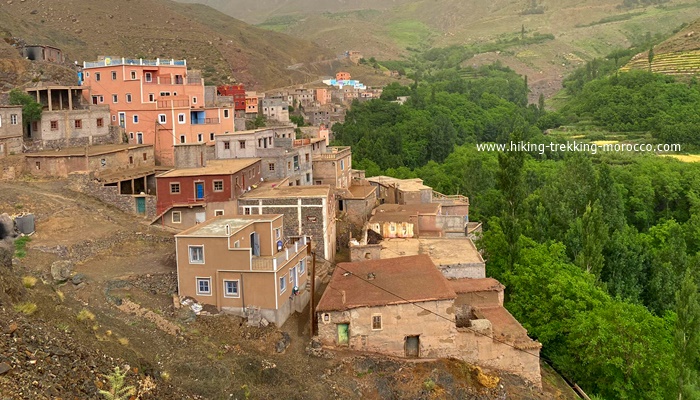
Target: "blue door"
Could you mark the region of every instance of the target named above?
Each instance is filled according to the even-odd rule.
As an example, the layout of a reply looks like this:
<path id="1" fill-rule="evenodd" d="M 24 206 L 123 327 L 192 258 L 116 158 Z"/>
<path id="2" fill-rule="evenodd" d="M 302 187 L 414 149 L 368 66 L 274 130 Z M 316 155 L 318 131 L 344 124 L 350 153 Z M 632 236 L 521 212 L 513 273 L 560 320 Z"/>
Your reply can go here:
<path id="1" fill-rule="evenodd" d="M 202 182 L 196 182 L 195 185 L 196 199 L 199 200 L 204 198 L 204 183 Z"/>

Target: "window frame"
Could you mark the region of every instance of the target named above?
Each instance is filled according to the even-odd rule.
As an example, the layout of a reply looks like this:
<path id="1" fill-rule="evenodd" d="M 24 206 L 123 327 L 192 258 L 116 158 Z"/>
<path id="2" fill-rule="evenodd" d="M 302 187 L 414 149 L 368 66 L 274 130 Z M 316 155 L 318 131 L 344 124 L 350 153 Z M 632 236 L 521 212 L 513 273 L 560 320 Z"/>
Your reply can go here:
<path id="1" fill-rule="evenodd" d="M 223 141 L 223 144 L 224 150 L 230 150 L 230 141 Z"/>
<path id="2" fill-rule="evenodd" d="M 104 127 L 104 119 L 102 118 L 96 118 L 96 127 L 101 128 L 99 127 Z"/>
<path id="3" fill-rule="evenodd" d="M 82 119 L 75 119 L 73 125 L 74 125 L 74 129 L 82 129 Z"/>
<path id="4" fill-rule="evenodd" d="M 113 104 L 117 104 L 118 102 L 118 94 L 112 94 L 112 100 Z"/>
<path id="5" fill-rule="evenodd" d="M 117 71 L 111 71 L 111 79 L 113 80 L 117 80 Z"/>
<path id="6" fill-rule="evenodd" d="M 278 279 L 279 287 L 279 293 L 280 295 L 284 293 L 287 289 L 287 274 L 285 274 Z"/>
<path id="7" fill-rule="evenodd" d="M 130 93 L 126 93 L 125 98 L 126 103 L 131 103 L 132 101 L 132 94 Z"/>
<path id="8" fill-rule="evenodd" d="M 227 298 L 240 298 L 240 280 L 238 279 L 225 279 L 223 281 L 224 297 Z M 236 288 L 235 293 L 231 293 L 228 291 L 228 287 L 227 283 L 232 283 L 235 282 L 236 284 Z"/>
<path id="9" fill-rule="evenodd" d="M 171 223 L 177 224 L 181 224 L 182 222 L 182 212 L 180 211 L 172 211 L 171 216 Z M 178 215 L 178 219 L 176 222 L 175 218 L 175 215 Z"/>
<path id="10" fill-rule="evenodd" d="M 218 209 L 214 211 L 214 215 L 215 217 L 220 216 L 224 216 L 225 212 L 226 211 L 222 209 Z"/>
<path id="11" fill-rule="evenodd" d="M 167 118 L 166 114 L 158 114 L 158 120 L 160 124 L 166 124 L 167 122 Z"/>
<path id="12" fill-rule="evenodd" d="M 376 313 L 371 315 L 371 327 L 372 331 L 379 331 L 383 330 L 383 321 L 382 314 L 378 314 Z M 378 321 L 378 323 L 379 327 L 376 327 L 376 322 Z"/>
<path id="13" fill-rule="evenodd" d="M 134 124 L 138 124 L 139 122 L 139 116 L 136 114 L 135 113 L 132 117 L 132 123 Z"/>
<path id="14" fill-rule="evenodd" d="M 212 281 L 211 277 L 195 277 L 196 281 L 196 294 L 200 296 L 211 296 L 213 295 L 211 281 Z M 200 291 L 200 282 L 204 282 L 205 281 L 207 282 L 208 290 L 207 292 Z"/>
<path id="15" fill-rule="evenodd" d="M 204 245 L 188 245 L 188 256 L 189 264 L 205 264 L 204 247 Z M 192 254 L 193 256 L 193 250 L 196 249 L 201 249 L 201 261 L 193 259 Z"/>
<path id="16" fill-rule="evenodd" d="M 13 125 L 18 125 L 18 114 L 11 114 L 10 117 L 10 124 Z"/>
<path id="17" fill-rule="evenodd" d="M 178 124 L 185 124 L 186 122 L 186 115 L 183 113 L 179 113 L 178 116 Z"/>
<path id="18" fill-rule="evenodd" d="M 50 130 L 54 131 L 59 130 L 59 121 L 57 120 L 51 120 L 50 123 Z"/>
<path id="19" fill-rule="evenodd" d="M 181 186 L 180 182 L 171 182 L 170 185 L 170 194 L 181 194 Z M 176 186 L 177 187 L 177 191 L 175 191 L 172 189 Z"/>
<path id="20" fill-rule="evenodd" d="M 298 274 L 301 275 L 305 274 L 306 272 L 306 258 L 303 259 L 299 261 Z"/>
<path id="21" fill-rule="evenodd" d="M 224 181 L 222 180 L 214 180 L 212 183 L 213 191 L 216 192 L 223 192 L 224 190 Z M 220 184 L 220 189 L 217 189 L 217 183 Z"/>
<path id="22" fill-rule="evenodd" d="M 227 109 L 225 109 L 223 110 L 224 114 L 224 118 L 227 119 L 230 117 L 230 111 Z"/>

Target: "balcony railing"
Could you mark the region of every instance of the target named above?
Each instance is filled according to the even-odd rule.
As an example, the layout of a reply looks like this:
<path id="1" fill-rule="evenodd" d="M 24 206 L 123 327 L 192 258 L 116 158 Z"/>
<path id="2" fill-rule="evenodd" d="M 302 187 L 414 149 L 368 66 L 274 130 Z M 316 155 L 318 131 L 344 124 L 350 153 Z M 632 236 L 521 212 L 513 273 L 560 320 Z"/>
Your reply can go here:
<path id="1" fill-rule="evenodd" d="M 193 125 L 212 124 L 219 124 L 221 119 L 217 118 L 205 118 L 203 119 L 193 119 L 191 123 Z"/>
<path id="2" fill-rule="evenodd" d="M 283 267 L 303 251 L 305 252 L 308 244 L 308 238 L 304 237 L 291 244 L 292 243 L 285 245 L 281 251 L 272 256 L 260 257 L 253 257 L 251 261 L 251 269 L 255 271 L 268 271 L 273 272 Z"/>
<path id="3" fill-rule="evenodd" d="M 350 146 L 344 146 L 340 147 L 329 147 L 325 153 L 320 153 L 314 154 L 314 160 L 336 160 L 344 157 L 350 154 L 351 150 Z"/>
<path id="4" fill-rule="evenodd" d="M 190 103 L 189 104 L 189 99 L 179 99 L 177 100 L 158 100 L 157 103 L 157 107 L 160 108 L 165 108 L 167 109 L 172 108 L 185 107 L 189 107 Z"/>
<path id="5" fill-rule="evenodd" d="M 165 76 L 157 78 L 159 84 L 166 85 L 202 85 L 202 78 L 195 78 L 189 77 L 185 78 L 181 77 L 172 78 L 168 76 Z"/>
<path id="6" fill-rule="evenodd" d="M 157 58 L 156 60 L 132 59 L 120 57 L 109 57 L 105 57 L 103 60 L 94 62 L 83 62 L 83 68 L 90 68 L 107 66 L 128 65 L 155 66 L 159 66 L 163 65 L 168 66 L 186 66 L 186 60 L 164 59 Z"/>

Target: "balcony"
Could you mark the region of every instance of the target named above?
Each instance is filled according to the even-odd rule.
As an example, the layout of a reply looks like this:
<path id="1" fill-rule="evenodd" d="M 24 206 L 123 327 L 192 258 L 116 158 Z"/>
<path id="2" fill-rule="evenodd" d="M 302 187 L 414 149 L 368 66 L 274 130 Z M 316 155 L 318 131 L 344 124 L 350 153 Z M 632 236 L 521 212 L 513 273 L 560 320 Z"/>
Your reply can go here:
<path id="1" fill-rule="evenodd" d="M 254 256 L 251 261 L 251 270 L 256 271 L 265 271 L 274 272 L 285 266 L 302 252 L 306 252 L 306 249 L 310 241 L 307 237 L 303 237 L 293 243 L 290 241 L 284 245 L 282 250 L 271 256 L 258 257 Z"/>
<path id="2" fill-rule="evenodd" d="M 129 65 L 154 66 L 186 66 L 186 60 L 164 59 L 149 60 L 139 59 L 131 59 L 120 57 L 105 57 L 103 60 L 94 62 L 83 62 L 83 68 L 91 68 L 108 66 Z"/>
<path id="3" fill-rule="evenodd" d="M 161 109 L 180 108 L 189 108 L 190 104 L 189 99 L 179 99 L 175 100 L 157 100 L 157 108 Z"/>
<path id="4" fill-rule="evenodd" d="M 197 119 L 193 118 L 191 122 L 192 125 L 216 124 L 220 124 L 220 119 L 218 118 L 201 118 Z"/>
<path id="5" fill-rule="evenodd" d="M 339 147 L 328 147 L 326 151 L 327 152 L 314 154 L 314 161 L 335 161 L 350 155 L 351 153 L 351 146 L 341 146 Z"/>

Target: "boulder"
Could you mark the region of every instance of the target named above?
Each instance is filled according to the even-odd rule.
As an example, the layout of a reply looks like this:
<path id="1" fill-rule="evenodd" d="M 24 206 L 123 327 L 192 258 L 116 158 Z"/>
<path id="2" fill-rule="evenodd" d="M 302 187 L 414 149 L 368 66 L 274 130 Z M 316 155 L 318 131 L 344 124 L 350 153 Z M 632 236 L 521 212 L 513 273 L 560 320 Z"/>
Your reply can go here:
<path id="1" fill-rule="evenodd" d="M 6 213 L 2 213 L 4 214 L 0 214 L 0 241 L 7 238 L 12 239 L 16 238 L 19 234 L 15 227 L 15 223 L 12 217 L 11 217 Z"/>
<path id="2" fill-rule="evenodd" d="M 59 281 L 65 281 L 71 278 L 72 273 L 74 266 L 72 262 L 63 260 L 55 261 L 51 266 L 51 274 L 54 280 Z"/>

